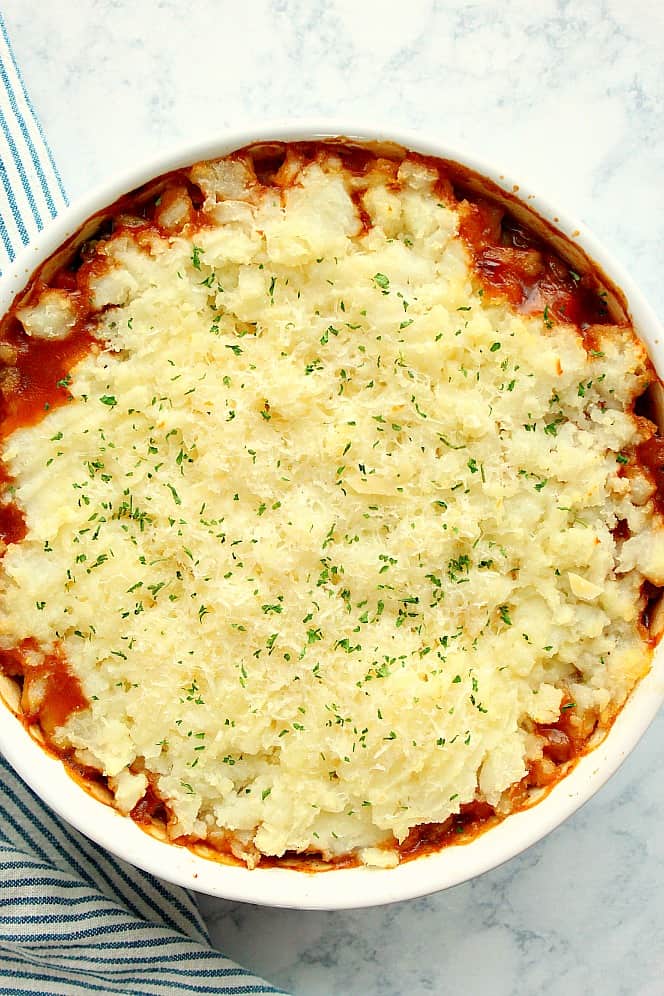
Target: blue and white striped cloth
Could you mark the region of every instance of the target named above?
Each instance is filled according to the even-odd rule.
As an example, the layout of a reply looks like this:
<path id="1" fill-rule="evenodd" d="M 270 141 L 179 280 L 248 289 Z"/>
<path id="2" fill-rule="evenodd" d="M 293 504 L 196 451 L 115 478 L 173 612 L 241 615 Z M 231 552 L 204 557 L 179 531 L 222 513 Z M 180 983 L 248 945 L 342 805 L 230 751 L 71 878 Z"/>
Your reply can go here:
<path id="1" fill-rule="evenodd" d="M 17 250 L 27 245 L 31 235 L 40 230 L 68 203 L 61 180 L 14 58 L 3 18 L 0 12 L 0 145 L 0 272 L 14 259 Z"/>
<path id="2" fill-rule="evenodd" d="M 207 931 L 192 895 L 112 857 L 61 821 L 21 782 L 4 759 L 0 757 L 0 995 L 120 993 L 141 996 L 157 994 L 240 994 L 281 993 L 210 947 Z M 0 273 L 18 250 L 67 203 L 63 186 L 25 88 L 0 13 Z"/>

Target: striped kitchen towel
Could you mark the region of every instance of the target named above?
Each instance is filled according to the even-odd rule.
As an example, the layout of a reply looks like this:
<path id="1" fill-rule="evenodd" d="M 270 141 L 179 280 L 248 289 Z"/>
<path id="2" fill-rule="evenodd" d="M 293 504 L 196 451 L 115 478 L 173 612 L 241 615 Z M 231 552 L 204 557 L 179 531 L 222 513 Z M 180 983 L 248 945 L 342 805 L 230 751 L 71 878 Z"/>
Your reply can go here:
<path id="1" fill-rule="evenodd" d="M 0 274 L 15 257 L 17 250 L 27 245 L 30 236 L 44 227 L 67 202 L 63 186 L 13 55 L 3 18 L 0 14 Z"/>
<path id="2" fill-rule="evenodd" d="M 151 994 L 239 994 L 280 992 L 211 948 L 207 931 L 192 895 L 112 857 L 56 817 L 20 780 L 0 756 L 0 995 L 120 993 L 141 996 Z M 0 274 L 21 247 L 67 203 L 63 187 L 25 88 L 0 13 Z"/>

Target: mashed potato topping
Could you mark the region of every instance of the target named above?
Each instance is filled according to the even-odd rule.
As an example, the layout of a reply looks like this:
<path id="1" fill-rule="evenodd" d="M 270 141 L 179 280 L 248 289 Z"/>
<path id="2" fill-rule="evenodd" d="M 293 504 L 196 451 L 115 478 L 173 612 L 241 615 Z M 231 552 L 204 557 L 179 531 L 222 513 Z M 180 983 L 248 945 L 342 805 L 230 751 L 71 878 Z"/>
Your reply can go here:
<path id="1" fill-rule="evenodd" d="M 548 308 L 517 308 L 502 294 L 487 292 L 460 231 L 468 207 L 424 160 L 375 160 L 353 172 L 331 148 L 306 157 L 293 148 L 273 181 L 259 182 L 247 156 L 198 165 L 166 186 L 150 218 L 120 216 L 112 233 L 88 245 L 75 290 L 64 282 L 36 293 L 15 313 L 27 335 L 61 341 L 81 320 L 97 342 L 72 368 L 63 387 L 70 399 L 6 436 L 2 456 L 27 533 L 5 551 L 0 580 L 0 646 L 22 649 L 25 713 L 37 717 L 46 697 L 49 655 L 64 659 L 86 700 L 52 728 L 51 742 L 107 777 L 119 808 L 129 813 L 150 791 L 167 805 L 170 836 L 209 840 L 254 864 L 263 856 L 314 850 L 326 857 L 353 852 L 368 863 L 392 864 L 412 828 L 444 821 L 477 800 L 505 814 L 527 772 L 558 760 L 544 732 L 567 714 L 583 736 L 608 723 L 649 665 L 651 651 L 641 622 L 643 581 L 664 584 L 664 540 L 650 477 L 637 460 L 635 447 L 653 434 L 653 425 L 631 411 L 653 375 L 644 348 L 627 325 L 596 324 L 589 333 Z"/>

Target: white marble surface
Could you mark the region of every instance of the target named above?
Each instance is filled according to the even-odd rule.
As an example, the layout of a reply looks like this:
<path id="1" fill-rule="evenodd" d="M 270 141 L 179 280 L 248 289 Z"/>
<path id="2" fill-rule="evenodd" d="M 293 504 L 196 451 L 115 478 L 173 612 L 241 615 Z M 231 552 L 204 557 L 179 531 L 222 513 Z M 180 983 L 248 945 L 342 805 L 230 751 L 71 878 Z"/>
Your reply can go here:
<path id="1" fill-rule="evenodd" d="M 176 143 L 263 119 L 344 114 L 434 133 L 486 156 L 586 221 L 626 265 L 660 311 L 664 313 L 664 61 L 664 6 L 660 0 L 514 0 L 465 2 L 421 0 L 285 0 L 234 2 L 227 0 L 49 0 L 49 4 L 4 0 L 2 7 L 24 74 L 70 195 L 75 196 L 118 169 Z M 430 898 L 376 910 L 332 913 L 283 912 L 203 899 L 214 939 L 230 954 L 298 994 L 488 994 L 498 996 L 664 994 L 664 790 L 658 770 L 663 761 L 664 716 L 660 716 L 618 775 L 580 814 L 524 856 L 470 884 Z"/>

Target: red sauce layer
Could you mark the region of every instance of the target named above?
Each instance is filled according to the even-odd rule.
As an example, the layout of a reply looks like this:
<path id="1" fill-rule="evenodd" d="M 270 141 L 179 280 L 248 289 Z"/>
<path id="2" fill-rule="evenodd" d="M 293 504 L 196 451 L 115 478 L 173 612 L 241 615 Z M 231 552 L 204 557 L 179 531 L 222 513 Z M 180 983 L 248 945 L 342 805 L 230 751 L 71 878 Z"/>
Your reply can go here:
<path id="1" fill-rule="evenodd" d="M 19 542 L 25 537 L 27 529 L 23 514 L 19 508 L 14 504 L 5 504 L 0 506 L 0 540 L 6 545 Z"/>
<path id="2" fill-rule="evenodd" d="M 61 648 L 57 646 L 54 652 L 42 655 L 35 640 L 30 639 L 22 642 L 18 647 L 0 651 L 0 672 L 8 676 L 22 679 L 22 695 L 21 699 L 22 717 L 27 723 L 38 722 L 46 736 L 52 736 L 56 729 L 64 724 L 73 713 L 88 707 L 89 703 L 83 692 L 79 679 L 72 672 Z"/>
<path id="3" fill-rule="evenodd" d="M 33 338 L 26 335 L 17 319 L 13 318 L 2 327 L 2 340 L 16 348 L 17 358 L 11 369 L 16 371 L 16 382 L 0 394 L 0 438 L 4 438 L 18 428 L 36 423 L 49 411 L 67 402 L 70 397 L 68 386 L 70 380 L 69 373 L 74 364 L 89 350 L 94 340 L 86 331 L 75 331 L 64 340 L 58 341 Z"/>
<path id="4" fill-rule="evenodd" d="M 158 821 L 166 823 L 168 819 L 168 814 L 164 803 L 155 792 L 151 784 L 149 784 L 145 794 L 134 807 L 130 814 L 132 819 L 140 825 L 149 826 Z"/>
<path id="5" fill-rule="evenodd" d="M 442 823 L 425 824 L 412 829 L 406 838 L 398 848 L 402 861 L 437 851 L 444 847 L 457 844 L 466 843 L 496 824 L 499 820 L 493 807 L 483 802 L 472 802 L 461 806 L 459 814 L 452 816 Z"/>
<path id="6" fill-rule="evenodd" d="M 463 204 L 460 234 L 471 252 L 476 272 L 488 293 L 505 297 L 514 307 L 525 313 L 544 313 L 546 322 L 566 322 L 574 324 L 582 331 L 588 326 L 608 322 L 608 312 L 600 284 L 594 273 L 578 274 L 531 231 L 509 216 L 501 206 L 481 198 Z"/>

